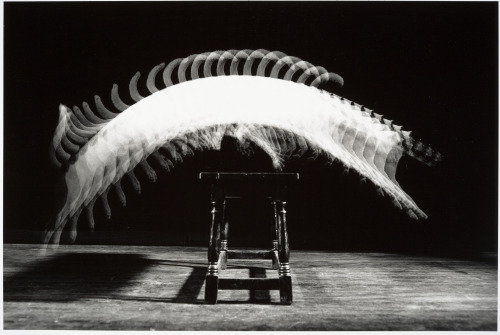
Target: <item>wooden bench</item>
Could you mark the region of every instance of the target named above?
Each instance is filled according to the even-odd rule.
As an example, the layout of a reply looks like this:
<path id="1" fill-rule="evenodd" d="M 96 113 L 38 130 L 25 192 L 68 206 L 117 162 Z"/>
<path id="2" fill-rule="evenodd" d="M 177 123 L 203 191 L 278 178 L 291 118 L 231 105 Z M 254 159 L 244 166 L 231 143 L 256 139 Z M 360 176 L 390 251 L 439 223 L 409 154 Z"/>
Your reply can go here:
<path id="1" fill-rule="evenodd" d="M 234 290 L 238 289 L 279 290 L 281 303 L 289 305 L 293 302 L 292 287 L 289 260 L 290 253 L 286 221 L 286 199 L 288 186 L 299 179 L 299 173 L 240 173 L 218 172 L 202 172 L 199 176 L 200 180 L 210 183 L 211 218 L 210 237 L 208 252 L 208 269 L 206 278 L 205 301 L 211 304 L 217 304 L 218 289 Z M 268 200 L 274 217 L 270 218 L 272 235 L 272 247 L 271 251 L 228 250 L 228 236 L 229 222 L 225 217 L 226 200 L 236 198 L 263 198 Z M 278 278 L 259 278 L 233 279 L 219 278 L 220 271 L 226 269 L 227 263 L 231 259 L 271 259 L 273 268 L 278 270 Z"/>

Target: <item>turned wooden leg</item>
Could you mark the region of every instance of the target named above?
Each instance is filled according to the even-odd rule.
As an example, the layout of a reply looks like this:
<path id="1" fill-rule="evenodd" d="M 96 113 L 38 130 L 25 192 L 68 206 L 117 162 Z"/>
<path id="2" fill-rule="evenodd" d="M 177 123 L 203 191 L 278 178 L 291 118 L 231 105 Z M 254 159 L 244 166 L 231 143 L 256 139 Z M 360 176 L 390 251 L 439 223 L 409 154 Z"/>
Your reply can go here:
<path id="1" fill-rule="evenodd" d="M 272 251 L 275 255 L 272 260 L 272 269 L 278 269 L 279 267 L 279 262 L 277 262 L 278 250 L 278 244 L 279 246 L 278 239 L 279 233 L 278 228 L 279 226 L 278 221 L 279 221 L 276 202 L 275 200 L 272 200 L 270 204 L 271 204 L 272 216 L 271 230 L 272 242 Z"/>
<path id="2" fill-rule="evenodd" d="M 278 202 L 279 230 L 279 248 L 278 252 L 279 262 L 279 281 L 280 297 L 281 303 L 289 305 L 293 303 L 291 274 L 289 262 L 289 258 L 290 254 L 286 221 L 286 202 Z"/>
<path id="3" fill-rule="evenodd" d="M 210 236 L 208 254 L 208 267 L 206 279 L 205 296 L 205 302 L 212 304 L 217 304 L 218 284 L 218 277 L 219 273 L 218 262 L 220 242 L 220 217 L 221 211 L 219 208 L 219 202 L 212 200 L 211 221 Z"/>
<path id="4" fill-rule="evenodd" d="M 222 217 L 223 227 L 221 231 L 220 252 L 224 254 L 221 259 L 220 269 L 226 269 L 227 265 L 228 245 L 228 235 L 229 223 L 225 210 L 226 201 L 224 200 L 222 204 Z"/>

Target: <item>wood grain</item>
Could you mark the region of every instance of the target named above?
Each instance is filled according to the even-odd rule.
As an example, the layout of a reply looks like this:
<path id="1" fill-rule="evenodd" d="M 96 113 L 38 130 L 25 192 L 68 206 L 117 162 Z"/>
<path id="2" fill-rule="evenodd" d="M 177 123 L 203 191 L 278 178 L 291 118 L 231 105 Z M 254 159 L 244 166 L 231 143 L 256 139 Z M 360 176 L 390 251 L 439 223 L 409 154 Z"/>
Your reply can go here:
<path id="1" fill-rule="evenodd" d="M 41 257 L 37 245 L 5 244 L 4 249 L 4 329 L 187 330 L 462 330 L 497 330 L 497 266 L 496 255 L 483 259 L 472 260 L 377 253 L 338 253 L 291 250 L 291 261 L 294 302 L 291 306 L 281 305 L 278 290 L 220 290 L 217 305 L 204 304 L 204 291 L 206 268 L 206 248 L 131 246 L 61 246 L 57 252 Z M 271 260 L 232 260 L 220 278 L 276 278 L 276 270 L 271 270 Z"/>

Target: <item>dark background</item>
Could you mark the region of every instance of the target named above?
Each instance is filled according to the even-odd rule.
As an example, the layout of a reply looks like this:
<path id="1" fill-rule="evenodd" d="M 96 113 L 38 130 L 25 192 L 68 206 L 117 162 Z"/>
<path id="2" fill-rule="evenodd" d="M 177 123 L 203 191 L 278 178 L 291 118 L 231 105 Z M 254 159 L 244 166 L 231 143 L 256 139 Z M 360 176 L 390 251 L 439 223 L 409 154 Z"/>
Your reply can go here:
<path id="1" fill-rule="evenodd" d="M 376 250 L 457 254 L 497 250 L 498 164 L 498 6 L 496 2 L 479 3 L 457 2 L 340 2 L 228 2 L 206 3 L 178 2 L 72 3 L 4 3 L 4 242 L 36 242 L 51 210 L 55 174 L 49 163 L 48 149 L 58 120 L 58 104 L 79 105 L 84 101 L 91 102 L 96 93 L 111 107 L 109 93 L 114 82 L 125 92 L 132 75 L 139 70 L 144 78 L 153 66 L 195 53 L 232 49 L 256 49 L 279 50 L 342 75 L 346 84 L 335 93 L 373 109 L 400 124 L 444 155 L 441 166 L 429 168 L 404 156 L 400 163 L 397 178 L 404 189 L 429 216 L 428 220 L 414 221 L 393 206 L 387 197 L 380 197 L 370 182 L 364 183 L 353 173 L 343 174 L 340 166 L 324 167 L 321 160 L 290 166 L 286 171 L 301 172 L 301 180 L 289 201 L 289 231 L 292 248 L 371 251 Z M 108 222 L 96 203 L 96 232 L 90 234 L 84 221 L 76 243 L 110 243 L 206 245 L 209 221 L 208 188 L 196 180 L 198 171 L 214 169 L 228 157 L 215 153 L 198 153 L 168 175 L 158 170 L 159 181 L 152 185 L 140 177 L 144 193 L 138 197 L 124 181 L 128 207 L 121 208 L 115 196 L 109 193 L 113 218 Z M 267 242 L 267 230 L 256 209 L 243 216 L 243 205 L 235 204 L 233 214 L 237 220 L 232 226 L 233 243 L 256 245 Z M 249 163 L 254 169 L 266 169 L 268 162 L 258 155 L 252 162 L 242 156 L 239 164 Z"/>

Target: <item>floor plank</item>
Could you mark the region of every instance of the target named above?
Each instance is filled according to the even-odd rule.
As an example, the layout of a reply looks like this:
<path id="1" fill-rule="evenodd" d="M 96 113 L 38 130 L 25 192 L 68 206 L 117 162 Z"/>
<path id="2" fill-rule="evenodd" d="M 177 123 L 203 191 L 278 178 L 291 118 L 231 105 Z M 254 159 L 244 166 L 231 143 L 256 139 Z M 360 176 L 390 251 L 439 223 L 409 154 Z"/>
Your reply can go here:
<path id="1" fill-rule="evenodd" d="M 204 279 L 206 272 L 206 249 L 190 247 L 113 246 L 61 246 L 57 252 L 40 257 L 37 245 L 6 244 L 4 248 L 4 329 L 193 330 L 463 330 L 497 330 L 497 284 L 498 276 L 496 256 L 473 260 L 376 253 L 339 253 L 307 251 L 292 251 L 291 257 L 294 303 L 290 306 L 280 305 L 278 291 L 248 291 L 226 290 L 219 292 L 219 303 L 213 306 L 204 304 Z M 272 269 L 270 261 L 248 260 L 230 260 L 227 270 L 222 272 L 221 277 L 272 278 L 278 274 Z"/>

